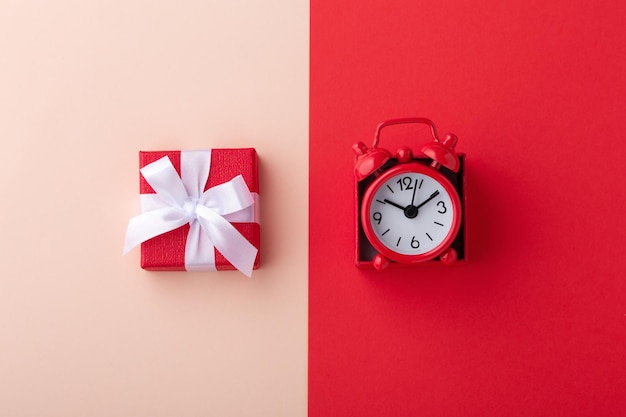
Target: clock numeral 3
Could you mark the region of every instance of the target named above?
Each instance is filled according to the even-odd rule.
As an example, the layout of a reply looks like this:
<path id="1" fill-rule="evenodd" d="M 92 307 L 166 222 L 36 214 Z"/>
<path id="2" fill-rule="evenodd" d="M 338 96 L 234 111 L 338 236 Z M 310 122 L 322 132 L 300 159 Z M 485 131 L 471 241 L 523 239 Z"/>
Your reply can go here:
<path id="1" fill-rule="evenodd" d="M 437 204 L 437 206 L 441 206 L 441 209 L 437 211 L 442 214 L 443 214 L 447 212 L 447 209 L 444 202 L 443 201 L 439 201 Z"/>

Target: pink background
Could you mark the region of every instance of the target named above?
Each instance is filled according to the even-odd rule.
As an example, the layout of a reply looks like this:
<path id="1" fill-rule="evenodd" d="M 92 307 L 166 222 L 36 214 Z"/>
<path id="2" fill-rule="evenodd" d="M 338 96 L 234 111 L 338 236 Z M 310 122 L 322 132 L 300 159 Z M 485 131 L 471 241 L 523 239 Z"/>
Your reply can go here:
<path id="1" fill-rule="evenodd" d="M 0 170 L 0 255 L 2 262 L 0 285 L 0 416 L 301 416 L 306 414 L 307 330 L 307 266 L 308 2 L 291 0 L 207 2 L 127 1 L 30 1 L 0 1 L 0 137 L 3 143 Z M 262 264 L 250 280 L 237 272 L 203 273 L 150 273 L 139 269 L 139 249 L 123 258 L 121 254 L 126 221 L 138 212 L 138 150 L 252 146 L 260 156 Z"/>

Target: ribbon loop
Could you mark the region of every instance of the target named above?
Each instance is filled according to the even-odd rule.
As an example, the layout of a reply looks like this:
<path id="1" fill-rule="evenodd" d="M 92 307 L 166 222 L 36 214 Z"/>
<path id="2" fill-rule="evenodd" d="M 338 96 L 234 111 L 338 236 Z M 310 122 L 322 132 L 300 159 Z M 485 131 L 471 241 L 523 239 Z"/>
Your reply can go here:
<path id="1" fill-rule="evenodd" d="M 175 169 L 169 158 L 166 156 L 140 169 L 141 173 L 150 186 L 154 189 L 157 195 L 165 202 L 172 206 L 182 207 L 185 201 L 189 196 L 182 181 Z"/>
<path id="2" fill-rule="evenodd" d="M 209 175 L 211 154 L 209 150 L 181 152 L 181 176 L 179 177 L 170 159 L 166 156 L 142 168 L 141 173 L 157 194 L 148 199 L 142 199 L 142 213 L 130 220 L 127 230 L 124 248 L 124 255 L 140 243 L 189 223 L 190 227 L 185 249 L 185 270 L 216 270 L 214 250 L 216 249 L 238 270 L 250 278 L 258 250 L 223 216 L 243 221 L 252 221 L 250 208 L 254 205 L 255 200 L 241 174 L 227 182 L 203 191 Z"/>
<path id="3" fill-rule="evenodd" d="M 200 199 L 202 205 L 214 209 L 219 215 L 224 215 L 236 212 L 244 209 L 254 204 L 254 200 L 242 176 L 238 175 L 228 182 L 215 186 L 204 192 Z"/>

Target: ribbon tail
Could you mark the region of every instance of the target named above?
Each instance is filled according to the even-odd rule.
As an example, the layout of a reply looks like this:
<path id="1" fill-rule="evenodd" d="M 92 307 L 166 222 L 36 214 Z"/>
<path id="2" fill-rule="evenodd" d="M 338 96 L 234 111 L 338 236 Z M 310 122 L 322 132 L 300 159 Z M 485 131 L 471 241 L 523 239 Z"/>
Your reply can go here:
<path id="1" fill-rule="evenodd" d="M 145 241 L 157 236 L 175 229 L 189 222 L 186 213 L 183 213 L 178 209 L 171 207 L 165 207 L 158 209 L 143 213 L 130 219 L 127 229 L 125 239 L 123 253 L 124 255 L 136 246 Z"/>
<path id="2" fill-rule="evenodd" d="M 253 246 L 234 226 L 221 216 L 205 206 L 198 206 L 196 210 L 202 228 L 216 248 L 233 266 L 247 276 L 251 277 L 252 272 L 258 249 Z"/>

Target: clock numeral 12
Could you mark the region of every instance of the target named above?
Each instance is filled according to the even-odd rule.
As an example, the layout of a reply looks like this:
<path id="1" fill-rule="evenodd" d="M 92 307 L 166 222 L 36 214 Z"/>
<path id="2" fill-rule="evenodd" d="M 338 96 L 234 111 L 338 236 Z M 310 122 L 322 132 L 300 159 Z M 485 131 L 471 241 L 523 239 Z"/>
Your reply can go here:
<path id="1" fill-rule="evenodd" d="M 410 184 L 412 184 L 412 178 L 407 176 L 397 180 L 396 182 L 399 184 L 400 188 L 401 191 L 406 190 L 412 190 L 414 187 Z"/>

